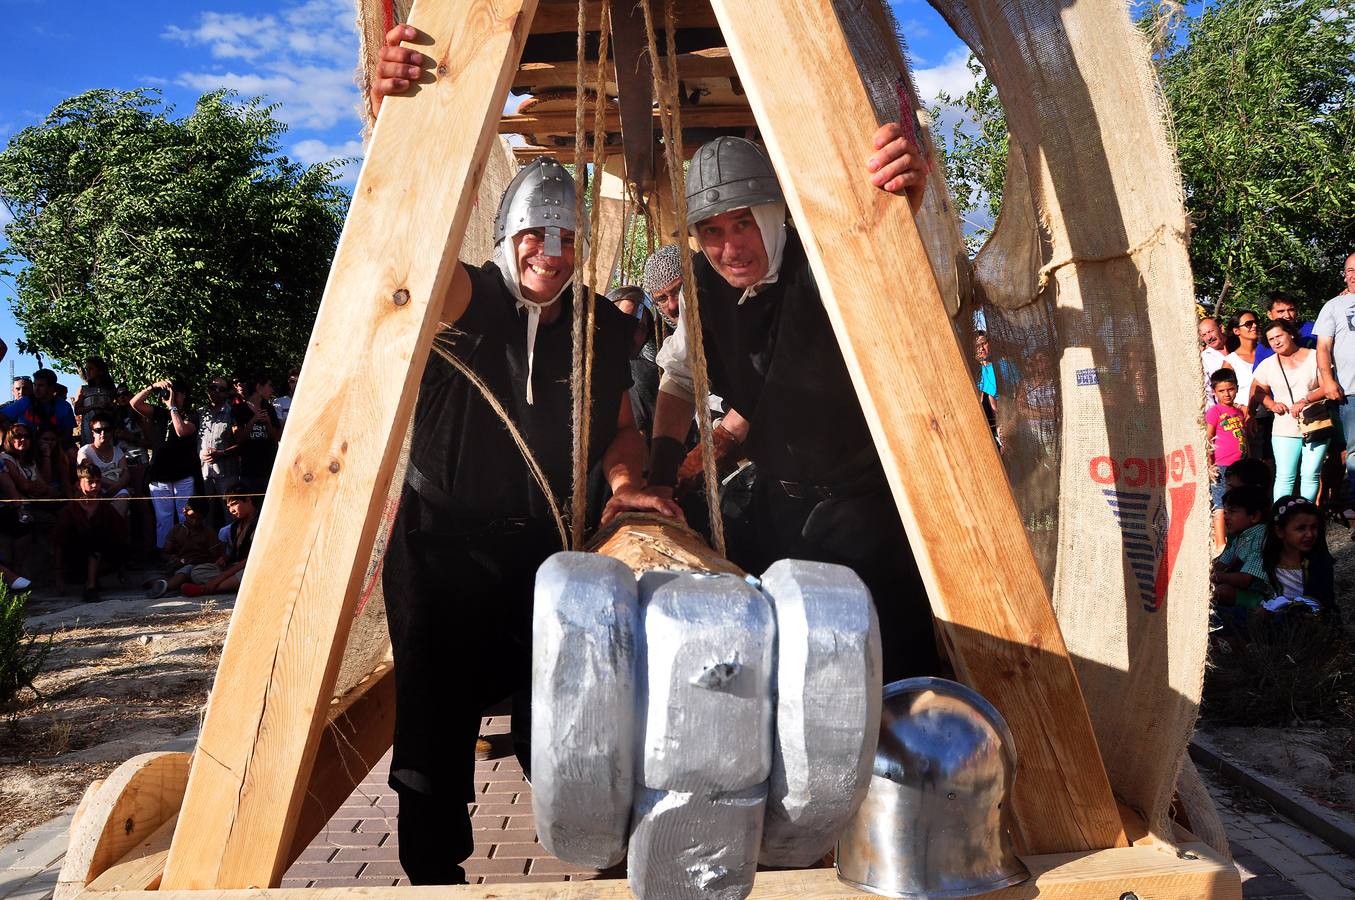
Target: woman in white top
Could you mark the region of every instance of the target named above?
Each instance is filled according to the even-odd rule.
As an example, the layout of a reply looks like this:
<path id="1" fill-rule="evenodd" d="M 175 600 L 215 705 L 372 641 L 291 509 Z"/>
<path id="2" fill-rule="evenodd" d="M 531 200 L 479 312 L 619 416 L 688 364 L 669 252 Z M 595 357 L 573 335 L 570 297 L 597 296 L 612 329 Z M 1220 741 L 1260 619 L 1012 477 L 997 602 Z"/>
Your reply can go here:
<path id="1" fill-rule="evenodd" d="M 1308 442 L 1300 435 L 1297 417 L 1309 403 L 1322 400 L 1324 395 L 1319 383 L 1316 352 L 1299 346 L 1297 329 L 1292 322 L 1277 320 L 1267 323 L 1265 337 L 1276 354 L 1263 360 L 1254 373 L 1257 390 L 1251 404 L 1253 411 L 1260 404 L 1273 413 L 1272 445 L 1276 465 L 1274 499 L 1299 494 L 1310 501 L 1315 501 L 1319 486 L 1319 474 L 1327 451 L 1329 438 Z M 1299 490 L 1295 490 L 1295 479 L 1299 479 Z"/>
<path id="2" fill-rule="evenodd" d="M 1236 338 L 1238 342 L 1237 349 L 1225 356 L 1225 364 L 1235 372 L 1238 384 L 1238 400 L 1241 405 L 1248 405 L 1251 395 L 1251 386 L 1254 376 L 1253 370 L 1259 337 L 1259 320 L 1256 314 L 1248 310 L 1237 314 L 1229 324 L 1229 330 Z"/>
<path id="3" fill-rule="evenodd" d="M 102 494 L 106 497 L 127 497 L 131 474 L 129 463 L 124 452 L 115 442 L 113 417 L 106 411 L 101 410 L 90 416 L 90 429 L 93 441 L 81 447 L 77 455 L 77 464 L 87 462 L 94 464 L 100 470 Z M 113 508 L 125 518 L 127 514 L 128 501 L 123 499 L 113 501 Z"/>

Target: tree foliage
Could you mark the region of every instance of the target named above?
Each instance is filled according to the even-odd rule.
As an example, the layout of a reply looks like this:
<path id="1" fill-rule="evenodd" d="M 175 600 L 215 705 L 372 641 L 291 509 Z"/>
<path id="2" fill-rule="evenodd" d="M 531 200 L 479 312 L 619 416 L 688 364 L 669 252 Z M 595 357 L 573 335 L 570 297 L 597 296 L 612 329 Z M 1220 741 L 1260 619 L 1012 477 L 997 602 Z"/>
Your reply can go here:
<path id="1" fill-rule="evenodd" d="M 1331 4 L 1321 0 L 1223 0 L 1186 22 L 1165 50 L 1159 73 L 1173 118 L 1188 207 L 1194 227 L 1190 248 L 1198 295 L 1213 307 L 1223 300 L 1231 308 L 1255 306 L 1268 289 L 1290 290 L 1308 301 L 1307 315 L 1338 289 L 1342 259 L 1355 248 L 1355 14 L 1350 4 Z"/>
<path id="2" fill-rule="evenodd" d="M 31 591 L 14 591 L 0 581 L 0 702 L 9 702 L 24 686 L 33 689 L 33 681 L 41 669 L 51 648 L 51 635 L 43 642 L 38 641 L 37 636 L 26 631 L 24 623 L 25 610 Z"/>
<path id="3" fill-rule="evenodd" d="M 0 196 L 14 219 L 4 230 L 10 246 L 0 257 L 15 282 L 14 313 L 27 336 L 24 351 L 45 353 L 58 367 L 71 369 L 90 353 L 104 355 L 115 378 L 138 386 L 158 377 L 183 376 L 196 383 L 211 374 L 242 370 L 272 371 L 301 360 L 346 210 L 347 194 L 336 186 L 336 164 L 302 166 L 277 153 L 284 127 L 258 99 L 242 103 L 223 91 L 202 96 L 190 115 L 175 120 L 156 92 L 94 90 L 60 103 L 41 124 L 22 130 L 0 154 Z"/>
<path id="4" fill-rule="evenodd" d="M 1312 318 L 1323 301 L 1338 290 L 1342 260 L 1355 248 L 1355 69 L 1355 12 L 1349 4 L 1330 4 L 1320 0 L 1216 0 L 1192 17 L 1182 15 L 1179 3 L 1149 3 L 1138 23 L 1148 36 L 1171 116 L 1193 230 L 1190 251 L 1198 299 L 1226 313 L 1261 306 L 1268 290 L 1288 290 L 1304 303 L 1305 318 Z M 961 216 L 990 219 L 996 215 L 1005 174 L 1006 124 L 991 83 L 982 76 L 975 88 L 957 101 L 943 96 L 943 102 L 957 105 L 968 121 L 935 134 Z M 972 244 L 981 243 L 988 232 L 970 226 Z M 971 70 L 981 71 L 971 57 Z"/>
<path id="5" fill-rule="evenodd" d="M 955 98 L 942 91 L 938 96 L 939 105 L 929 110 L 934 126 L 933 135 L 964 229 L 971 254 L 976 252 L 990 235 L 1001 205 L 1002 192 L 1006 177 L 1009 136 L 1004 113 L 995 87 L 976 58 L 971 53 L 965 65 L 976 78 L 975 86 L 962 97 Z M 947 107 L 962 113 L 958 119 Z"/>

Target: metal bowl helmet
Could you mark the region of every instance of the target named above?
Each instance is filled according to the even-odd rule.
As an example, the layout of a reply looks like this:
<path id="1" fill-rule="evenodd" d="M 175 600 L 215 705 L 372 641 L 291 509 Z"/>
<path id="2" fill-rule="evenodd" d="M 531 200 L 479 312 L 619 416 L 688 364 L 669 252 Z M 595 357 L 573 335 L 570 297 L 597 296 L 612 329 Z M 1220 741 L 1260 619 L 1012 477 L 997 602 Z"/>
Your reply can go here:
<path id="1" fill-rule="evenodd" d="M 772 202 L 784 202 L 784 197 L 769 159 L 757 145 L 743 138 L 723 136 L 702 145 L 693 157 L 686 177 L 687 223 L 688 227 L 726 211 Z"/>
<path id="2" fill-rule="evenodd" d="M 543 156 L 535 159 L 518 171 L 501 198 L 495 220 L 494 242 L 497 246 L 505 238 L 529 229 L 542 228 L 545 232 L 545 255 L 558 257 L 562 254 L 561 232 L 567 229 L 586 240 L 588 224 L 575 222 L 575 181 L 568 171 L 555 159 Z"/>
<path id="3" fill-rule="evenodd" d="M 964 685 L 938 678 L 924 677 L 904 680 L 885 686 L 879 742 L 867 797 L 840 837 L 836 863 L 840 879 L 857 887 L 885 896 L 913 898 L 964 897 L 988 892 L 1026 880 L 1030 876 L 1012 850 L 1010 796 L 1017 763 L 1012 737 L 999 712 L 979 694 Z"/>

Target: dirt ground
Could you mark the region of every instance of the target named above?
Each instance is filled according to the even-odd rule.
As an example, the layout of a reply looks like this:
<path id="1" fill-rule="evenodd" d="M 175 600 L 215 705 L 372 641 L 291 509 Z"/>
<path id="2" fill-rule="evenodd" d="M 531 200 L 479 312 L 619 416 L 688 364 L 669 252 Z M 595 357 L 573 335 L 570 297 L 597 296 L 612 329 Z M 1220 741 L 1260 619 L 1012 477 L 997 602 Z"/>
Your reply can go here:
<path id="1" fill-rule="evenodd" d="M 230 615 L 229 601 L 175 599 L 150 601 L 135 599 L 111 599 L 87 605 L 47 600 L 31 604 L 30 630 L 52 636 L 52 651 L 35 683 L 39 696 L 24 688 L 16 699 L 0 708 L 0 846 L 56 815 L 79 798 L 90 781 L 107 776 L 122 760 L 157 748 L 196 726 L 205 704 Z"/>

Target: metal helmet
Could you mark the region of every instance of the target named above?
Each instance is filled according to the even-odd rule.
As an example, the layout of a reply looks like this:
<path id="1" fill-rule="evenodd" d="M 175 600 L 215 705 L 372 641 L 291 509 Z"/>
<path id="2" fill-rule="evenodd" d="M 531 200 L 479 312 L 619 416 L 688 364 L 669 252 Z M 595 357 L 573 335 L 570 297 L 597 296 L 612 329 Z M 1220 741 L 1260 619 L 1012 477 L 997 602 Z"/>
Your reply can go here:
<path id="1" fill-rule="evenodd" d="M 755 143 L 742 138 L 722 136 L 705 144 L 696 151 L 686 176 L 687 222 L 689 227 L 701 221 L 730 210 L 771 202 L 784 202 L 784 197 L 771 164 L 764 152 Z"/>
<path id="2" fill-rule="evenodd" d="M 895 682 L 884 689 L 880 736 L 867 797 L 840 837 L 835 861 L 840 879 L 859 888 L 889 897 L 952 898 L 982 894 L 1025 881 L 1030 876 L 1011 848 L 1009 799 L 1018 763 L 1009 729 L 996 709 L 974 690 L 946 679 L 922 677 Z"/>
<path id="3" fill-rule="evenodd" d="M 498 244 L 507 236 L 515 235 L 527 229 L 545 228 L 545 253 L 549 256 L 561 256 L 561 230 L 568 230 L 587 238 L 587 220 L 580 224 L 575 222 L 575 182 L 569 172 L 555 159 L 543 156 L 535 159 L 518 171 L 501 198 L 495 220 L 494 243 Z"/>

